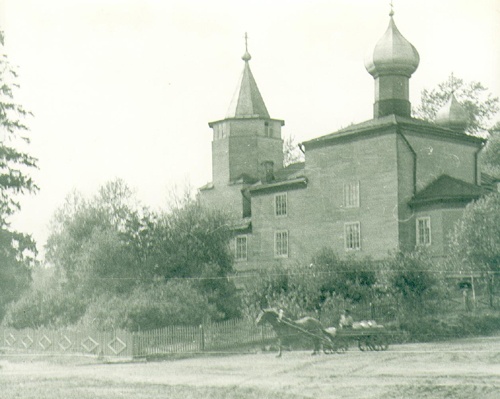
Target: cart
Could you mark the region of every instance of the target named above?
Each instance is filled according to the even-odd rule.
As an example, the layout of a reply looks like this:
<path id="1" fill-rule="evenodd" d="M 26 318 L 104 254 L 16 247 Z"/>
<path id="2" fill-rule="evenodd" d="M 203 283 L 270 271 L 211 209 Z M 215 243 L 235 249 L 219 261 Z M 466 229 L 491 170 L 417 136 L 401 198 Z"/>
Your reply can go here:
<path id="1" fill-rule="evenodd" d="M 372 321 L 368 321 L 366 322 L 362 322 L 354 323 L 352 328 L 342 328 L 336 329 L 331 327 L 324 330 L 330 335 L 331 345 L 324 345 L 324 349 L 325 353 L 342 352 L 346 351 L 352 341 L 356 341 L 358 348 L 362 351 L 384 351 L 389 348 L 390 334 L 384 326 L 379 325 Z"/>

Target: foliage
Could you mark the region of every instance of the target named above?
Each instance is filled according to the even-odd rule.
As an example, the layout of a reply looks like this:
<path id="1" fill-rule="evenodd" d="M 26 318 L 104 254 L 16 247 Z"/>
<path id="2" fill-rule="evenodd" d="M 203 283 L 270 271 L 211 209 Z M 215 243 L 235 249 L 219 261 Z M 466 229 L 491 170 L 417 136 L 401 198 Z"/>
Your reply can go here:
<path id="1" fill-rule="evenodd" d="M 86 313 L 81 321 L 82 325 L 108 331 L 114 329 L 125 329 L 130 331 L 147 330 L 161 328 L 167 326 L 200 324 L 204 321 L 217 318 L 217 311 L 214 306 L 209 304 L 207 298 L 196 289 L 191 282 L 183 280 L 172 280 L 166 283 L 158 282 L 147 287 L 136 287 L 131 295 L 113 296 L 104 294 L 94 299 L 87 309 Z"/>
<path id="2" fill-rule="evenodd" d="M 437 267 L 426 253 L 419 252 L 411 253 L 399 253 L 387 261 L 385 266 L 389 271 L 388 282 L 393 294 L 400 302 L 404 310 L 419 313 L 430 310 L 429 306 L 424 306 L 424 302 L 429 299 L 438 298 L 440 294 L 444 293 L 441 276 L 438 273 Z"/>
<path id="3" fill-rule="evenodd" d="M 0 57 L 0 197 L 0 321 L 3 317 L 6 305 L 17 298 L 28 285 L 30 278 L 30 268 L 34 263 L 36 248 L 34 243 L 29 236 L 11 230 L 9 224 L 9 217 L 20 209 L 19 199 L 21 195 L 37 192 L 37 187 L 28 173 L 36 167 L 37 160 L 26 152 L 26 148 L 29 143 L 28 133 L 28 126 L 22 121 L 31 114 L 14 100 L 14 93 L 18 86 L 16 82 L 18 76 L 16 71 L 9 62 L 7 56 L 1 52 Z M 0 31 L 0 52 L 3 48 L 4 33 Z"/>
<path id="4" fill-rule="evenodd" d="M 35 251 L 33 242 L 26 236 L 20 233 L 15 233 L 2 229 L 0 232 L 0 321 L 3 319 L 7 305 L 11 302 L 19 298 L 20 294 L 29 287 L 31 279 L 30 257 L 24 254 L 29 254 Z"/>
<path id="5" fill-rule="evenodd" d="M 54 328 L 66 326 L 74 324 L 82 317 L 85 312 L 86 306 L 86 299 L 80 292 L 72 290 L 68 290 L 63 286 L 56 284 L 42 290 L 34 289 L 28 291 L 17 301 L 10 305 L 4 321 L 6 325 L 19 329 L 26 328 L 50 327 Z"/>
<path id="6" fill-rule="evenodd" d="M 126 241 L 122 240 L 121 234 L 124 230 L 125 220 L 132 212 L 135 205 L 131 191 L 122 180 L 117 180 L 109 183 L 102 187 L 94 198 L 87 200 L 76 192 L 67 198 L 65 205 L 57 211 L 52 223 L 51 232 L 47 242 L 47 260 L 63 272 L 72 288 L 80 287 L 88 295 L 92 295 L 96 292 L 111 290 L 118 292 L 123 292 L 131 288 L 135 281 L 135 275 L 134 271 L 138 265 L 134 264 L 132 255 Z"/>
<path id="7" fill-rule="evenodd" d="M 455 229 L 451 237 L 452 252 L 459 260 L 458 264 L 463 268 L 472 268 L 476 270 L 498 272 L 500 272 L 500 193 L 492 193 L 467 205 L 463 214 L 455 226 Z"/>
<path id="8" fill-rule="evenodd" d="M 261 272 L 259 278 L 247 284 L 242 295 L 244 306 L 249 315 L 256 313 L 259 308 L 274 307 L 283 309 L 289 317 L 296 318 L 307 314 L 332 320 L 338 318 L 341 309 L 347 304 L 355 304 L 369 299 L 372 294 L 374 286 L 377 280 L 374 264 L 371 260 L 339 259 L 331 249 L 323 249 L 313 258 L 313 262 L 309 265 L 290 269 L 279 267 Z"/>
<path id="9" fill-rule="evenodd" d="M 494 127 L 490 131 L 488 140 L 486 145 L 481 154 L 482 167 L 482 171 L 483 171 L 497 178 L 500 178 L 500 122 L 497 122 Z"/>
<path id="10" fill-rule="evenodd" d="M 321 277 L 320 292 L 320 302 L 330 294 L 334 293 L 354 303 L 360 302 L 369 298 L 371 294 L 371 290 L 377 281 L 376 270 L 373 262 L 369 259 L 359 260 L 353 258 L 341 259 L 330 249 L 325 249 L 313 258 L 313 267 Z"/>
<path id="11" fill-rule="evenodd" d="M 479 82 L 474 81 L 470 82 L 466 82 L 462 79 L 458 78 L 451 74 L 446 81 L 441 83 L 435 88 L 430 90 L 424 89 L 421 94 L 421 103 L 416 107 L 415 114 L 418 118 L 433 121 L 437 113 L 445 104 L 453 93 L 464 108 L 468 116 L 469 122 L 467 132 L 471 134 L 481 134 L 487 131 L 491 128 L 493 118 L 499 110 L 499 99 L 488 92 L 486 88 Z"/>
<path id="12" fill-rule="evenodd" d="M 496 312 L 488 313 L 466 313 L 468 314 L 458 313 L 444 314 L 440 316 L 431 315 L 414 317 L 408 317 L 400 323 L 400 328 L 407 333 L 412 341 L 420 342 L 435 341 L 439 341 L 472 336 L 481 336 L 497 334 L 500 330 L 500 314 Z"/>
<path id="13" fill-rule="evenodd" d="M 135 199 L 132 192 L 122 180 L 116 180 L 103 186 L 94 197 L 87 199 L 74 192 L 55 215 L 47 245 L 47 258 L 55 267 L 69 289 L 80 291 L 91 303 L 88 312 L 99 315 L 103 308 L 110 310 L 109 319 L 116 325 L 126 326 L 126 319 L 145 326 L 162 324 L 156 318 L 155 314 L 168 315 L 163 309 L 160 313 L 152 308 L 124 298 L 150 296 L 159 290 L 158 285 L 168 285 L 180 279 L 189 282 L 189 292 L 194 293 L 193 301 L 185 300 L 184 304 L 197 303 L 195 299 L 199 296 L 216 310 L 208 312 L 206 305 L 201 307 L 206 315 L 217 320 L 240 316 L 240 307 L 235 285 L 227 277 L 232 271 L 232 256 L 228 244 L 231 234 L 225 214 L 203 208 L 194 200 L 183 201 L 180 208 L 176 206 L 168 212 L 154 212 L 140 205 Z M 122 307 L 114 306 L 115 312 L 102 305 L 107 302 L 116 304 L 122 302 L 140 309 L 135 317 L 128 311 L 121 325 L 117 320 L 122 314 L 115 314 Z M 197 324 L 198 314 L 194 309 L 185 312 Z M 173 320 L 181 320 L 177 314 Z M 97 319 L 107 320 L 103 315 Z M 139 312 L 146 317 L 138 317 Z"/>

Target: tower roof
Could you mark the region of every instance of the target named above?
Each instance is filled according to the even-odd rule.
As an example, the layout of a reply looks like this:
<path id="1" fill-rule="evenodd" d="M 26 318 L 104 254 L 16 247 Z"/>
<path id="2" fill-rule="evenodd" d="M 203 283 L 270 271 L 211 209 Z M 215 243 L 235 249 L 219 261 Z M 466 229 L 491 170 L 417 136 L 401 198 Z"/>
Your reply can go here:
<path id="1" fill-rule="evenodd" d="M 251 57 L 246 44 L 245 54 L 241 57 L 245 63 L 243 71 L 237 87 L 225 118 L 253 117 L 270 118 L 269 114 L 252 73 L 249 64 Z M 247 38 L 245 34 L 245 42 Z"/>
<path id="2" fill-rule="evenodd" d="M 382 75 L 395 74 L 402 74 L 409 77 L 415 72 L 419 64 L 419 55 L 416 49 L 399 31 L 393 19 L 393 11 L 391 11 L 389 25 L 386 31 L 377 43 L 372 53 L 367 56 L 365 60 L 365 67 L 370 74 L 375 77 Z"/>
<path id="3" fill-rule="evenodd" d="M 465 109 L 460 105 L 455 96 L 453 92 L 448 101 L 436 114 L 435 121 L 438 125 L 449 128 L 453 130 L 457 130 L 464 131 L 468 124 L 468 118 Z"/>

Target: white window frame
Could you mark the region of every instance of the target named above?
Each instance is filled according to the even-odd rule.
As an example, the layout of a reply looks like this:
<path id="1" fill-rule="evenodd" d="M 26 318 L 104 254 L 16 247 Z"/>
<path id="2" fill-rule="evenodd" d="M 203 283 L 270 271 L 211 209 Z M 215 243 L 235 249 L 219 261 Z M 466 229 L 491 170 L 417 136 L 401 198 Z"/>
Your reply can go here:
<path id="1" fill-rule="evenodd" d="M 360 221 L 350 222 L 344 223 L 344 244 L 346 251 L 357 251 L 361 250 L 361 232 Z M 357 235 L 353 240 L 352 236 L 353 232 L 351 231 L 352 227 L 356 227 Z"/>
<path id="2" fill-rule="evenodd" d="M 288 214 L 288 202 L 287 193 L 279 193 L 274 195 L 274 213 L 276 217 L 286 217 Z M 284 202 L 283 201 L 278 207 L 278 198 L 284 198 Z M 284 203 L 284 207 L 283 208 L 283 203 Z M 284 213 L 283 211 L 284 208 Z"/>
<path id="3" fill-rule="evenodd" d="M 416 218 L 416 245 L 419 246 L 430 246 L 432 243 L 432 237 L 431 220 L 430 216 L 423 216 L 425 217 L 420 217 Z M 425 230 L 421 236 L 420 222 L 424 222 L 425 224 L 424 228 L 426 229 L 426 232 Z M 423 236 L 423 240 L 421 239 Z"/>
<path id="4" fill-rule="evenodd" d="M 248 236 L 246 235 L 239 235 L 235 237 L 235 261 L 240 262 L 247 261 L 248 259 Z M 245 241 L 244 242 L 244 251 L 240 252 L 239 249 L 241 248 L 239 245 L 239 240 Z"/>
<path id="5" fill-rule="evenodd" d="M 274 232 L 274 257 L 277 258 L 288 258 L 289 254 L 289 235 L 288 230 L 278 230 Z M 284 244 L 283 242 L 283 238 L 286 237 L 286 240 Z"/>
<path id="6" fill-rule="evenodd" d="M 359 181 L 348 182 L 343 184 L 344 200 L 344 204 L 345 208 L 360 208 L 360 185 Z"/>

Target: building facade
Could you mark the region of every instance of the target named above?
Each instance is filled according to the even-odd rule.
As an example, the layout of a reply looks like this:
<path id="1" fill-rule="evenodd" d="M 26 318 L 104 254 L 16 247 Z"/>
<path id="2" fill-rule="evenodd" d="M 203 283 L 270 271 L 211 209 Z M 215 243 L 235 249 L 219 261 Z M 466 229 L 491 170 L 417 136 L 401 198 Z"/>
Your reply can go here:
<path id="1" fill-rule="evenodd" d="M 374 77 L 375 97 L 372 119 L 300 144 L 306 161 L 284 167 L 281 131 L 284 121 L 270 117 L 249 66 L 250 54 L 245 50 L 243 73 L 226 118 L 209 124 L 213 131 L 212 153 L 213 180 L 199 190 L 200 201 L 207 206 L 227 210 L 234 220 L 234 247 L 237 271 L 251 271 L 277 264 L 288 266 L 310 263 L 313 256 L 323 248 L 332 248 L 340 257 L 348 255 L 381 259 L 396 251 L 408 251 L 424 245 L 435 256 L 446 255 L 447 238 L 466 205 L 483 194 L 478 163 L 484 139 L 465 134 L 466 123 L 463 110 L 452 94 L 449 102 L 438 114 L 434 123 L 412 118 L 409 97 L 409 81 L 420 62 L 417 50 L 402 35 L 396 26 L 391 12 L 388 28 L 365 63 L 366 70 Z"/>

